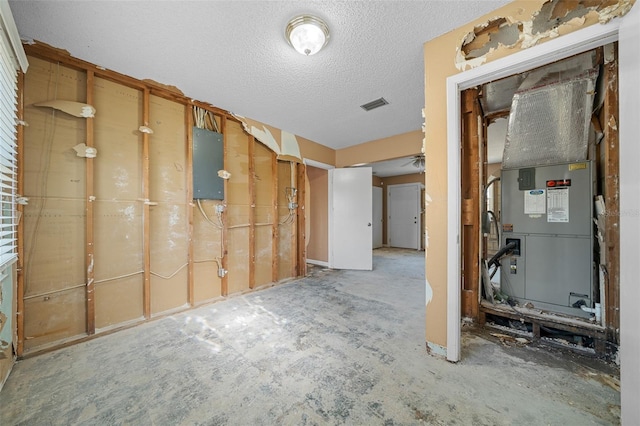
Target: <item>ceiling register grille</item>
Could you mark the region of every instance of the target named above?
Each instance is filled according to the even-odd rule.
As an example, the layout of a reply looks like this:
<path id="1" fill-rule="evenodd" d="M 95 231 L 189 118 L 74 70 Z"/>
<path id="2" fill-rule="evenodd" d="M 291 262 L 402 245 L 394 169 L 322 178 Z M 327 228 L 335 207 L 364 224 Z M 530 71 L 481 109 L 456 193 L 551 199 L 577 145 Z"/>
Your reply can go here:
<path id="1" fill-rule="evenodd" d="M 388 101 L 381 97 L 381 98 L 375 100 L 362 105 L 360 106 L 366 111 L 370 111 L 372 110 L 388 104 Z"/>

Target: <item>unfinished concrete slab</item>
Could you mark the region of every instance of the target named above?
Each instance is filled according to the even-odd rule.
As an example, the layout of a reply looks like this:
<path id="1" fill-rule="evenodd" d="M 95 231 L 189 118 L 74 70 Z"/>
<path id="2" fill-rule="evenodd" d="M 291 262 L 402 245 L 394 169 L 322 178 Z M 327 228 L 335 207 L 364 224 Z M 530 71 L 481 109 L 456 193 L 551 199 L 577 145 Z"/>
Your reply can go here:
<path id="1" fill-rule="evenodd" d="M 308 277 L 222 301 L 18 362 L 0 394 L 0 424 L 182 424 L 268 425 L 273 424 L 392 424 L 619 424 L 620 398 L 615 386 L 615 369 L 579 356 L 528 345 L 504 345 L 484 332 L 463 332 L 463 360 L 455 365 L 426 354 L 424 332 L 424 251 L 381 249 L 374 251 L 374 271 L 339 271 L 314 268 Z"/>

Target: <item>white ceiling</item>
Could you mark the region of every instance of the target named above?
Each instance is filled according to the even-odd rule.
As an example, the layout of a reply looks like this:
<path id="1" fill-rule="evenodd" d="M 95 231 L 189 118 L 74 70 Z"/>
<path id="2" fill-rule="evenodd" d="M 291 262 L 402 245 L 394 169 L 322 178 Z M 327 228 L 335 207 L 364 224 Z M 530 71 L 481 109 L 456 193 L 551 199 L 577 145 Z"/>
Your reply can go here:
<path id="1" fill-rule="evenodd" d="M 69 51 L 71 55 L 139 79 L 149 78 L 161 83 L 178 87 L 188 96 L 243 116 L 255 119 L 336 149 L 420 129 L 422 124 L 421 112 L 424 102 L 424 80 L 423 43 L 466 23 L 509 2 L 505 1 L 245 1 L 76 0 L 12 0 L 10 4 L 21 38 L 39 40 Z M 317 55 L 306 57 L 299 54 L 285 42 L 284 29 L 289 19 L 301 13 L 312 13 L 327 21 L 331 34 L 329 44 Z M 390 104 L 367 113 L 359 106 L 383 96 Z M 454 51 L 444 58 L 431 58 L 436 61 L 453 60 Z"/>

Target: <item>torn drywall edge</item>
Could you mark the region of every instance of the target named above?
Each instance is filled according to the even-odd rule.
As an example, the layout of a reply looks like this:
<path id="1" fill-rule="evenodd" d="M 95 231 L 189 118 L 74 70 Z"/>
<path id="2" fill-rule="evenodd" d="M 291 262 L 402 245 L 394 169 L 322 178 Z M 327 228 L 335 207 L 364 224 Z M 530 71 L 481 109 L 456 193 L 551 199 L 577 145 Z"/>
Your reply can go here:
<path id="1" fill-rule="evenodd" d="M 72 101 L 62 100 L 53 100 L 34 104 L 34 106 L 39 107 L 47 107 L 62 111 L 70 115 L 81 118 L 91 118 L 95 116 L 96 110 L 93 106 L 84 103 Z"/>
<path id="2" fill-rule="evenodd" d="M 602 24 L 606 24 L 612 19 L 616 17 L 621 17 L 627 14 L 633 6 L 636 0 L 624 0 L 617 3 L 618 4 L 607 7 L 599 11 L 599 22 Z"/>
<path id="3" fill-rule="evenodd" d="M 540 10 L 532 15 L 530 20 L 522 21 L 516 20 L 512 17 L 493 18 L 481 25 L 474 27 L 474 30 L 469 32 L 463 36 L 456 51 L 455 66 L 460 71 L 464 71 L 468 68 L 475 68 L 486 62 L 486 58 L 490 56 L 496 49 L 514 47 L 520 45 L 520 49 L 524 49 L 535 46 L 543 40 L 552 39 L 566 33 L 569 28 L 577 29 L 583 27 L 587 21 L 589 15 L 597 14 L 598 23 L 604 24 L 608 23 L 611 19 L 624 16 L 632 7 L 635 3 L 635 0 L 622 0 L 617 3 L 597 11 L 597 7 L 584 8 L 585 13 L 579 16 L 575 16 L 568 20 L 558 22 L 553 26 L 554 20 L 548 21 L 552 26 L 544 31 L 535 32 L 533 27 L 535 19 L 539 14 Z M 476 30 L 485 28 L 497 19 L 503 19 L 510 25 L 520 25 L 522 28 L 517 42 L 508 46 L 498 42 L 497 47 L 492 47 L 485 53 L 481 56 L 471 59 L 467 59 L 462 48 L 472 42 L 476 37 Z M 551 3 L 548 0 L 545 4 Z"/>
<path id="4" fill-rule="evenodd" d="M 300 153 L 300 149 L 295 135 L 285 131 L 281 131 L 281 154 L 296 157 L 300 161 L 302 161 L 302 157 Z"/>
<path id="5" fill-rule="evenodd" d="M 487 56 L 494 50 L 492 49 L 485 55 L 472 59 L 467 60 L 464 55 L 460 46 L 456 50 L 455 66 L 460 72 L 464 71 L 468 68 L 475 68 L 483 64 L 487 61 Z"/>
<path id="6" fill-rule="evenodd" d="M 269 148 L 277 154 L 280 154 L 281 150 L 277 142 L 271 133 L 267 128 L 263 126 L 263 131 L 254 126 L 252 126 L 248 132 L 258 140 Z"/>

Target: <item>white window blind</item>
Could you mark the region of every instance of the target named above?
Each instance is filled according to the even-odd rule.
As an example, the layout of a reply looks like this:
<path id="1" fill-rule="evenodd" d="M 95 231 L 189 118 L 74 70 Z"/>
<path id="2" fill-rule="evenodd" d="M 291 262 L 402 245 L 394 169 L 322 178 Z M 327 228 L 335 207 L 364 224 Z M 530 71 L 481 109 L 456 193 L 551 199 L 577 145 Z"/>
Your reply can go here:
<path id="1" fill-rule="evenodd" d="M 0 31 L 0 53 L 1 57 L 0 66 L 0 267 L 11 261 L 17 257 L 17 225 L 16 202 L 17 167 L 16 126 L 17 116 L 17 74 L 15 60 L 11 46 L 3 27 Z"/>

